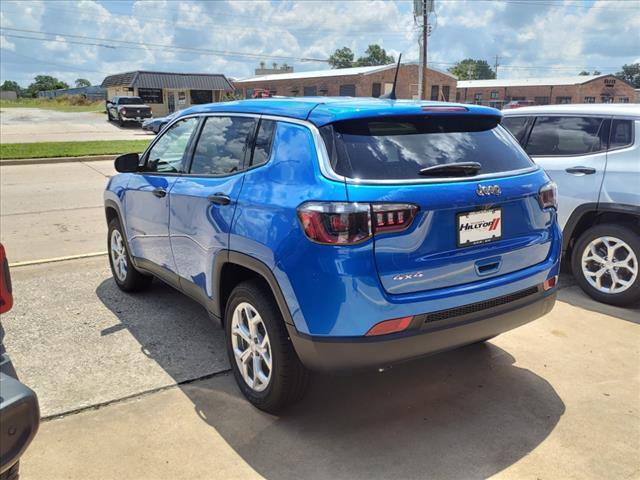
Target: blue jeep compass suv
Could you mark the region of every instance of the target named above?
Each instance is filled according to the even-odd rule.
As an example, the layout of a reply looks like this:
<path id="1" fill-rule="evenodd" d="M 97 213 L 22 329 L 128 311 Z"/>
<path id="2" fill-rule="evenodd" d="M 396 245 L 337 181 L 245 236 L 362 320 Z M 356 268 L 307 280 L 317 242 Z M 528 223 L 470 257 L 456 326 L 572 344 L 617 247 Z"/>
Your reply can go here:
<path id="1" fill-rule="evenodd" d="M 115 160 L 119 174 L 110 179 L 105 194 L 109 256 L 115 282 L 124 291 L 141 290 L 156 276 L 200 302 L 225 329 L 230 363 L 242 393 L 257 407 L 272 412 L 302 397 L 307 383 L 307 369 L 334 370 L 382 366 L 487 339 L 544 315 L 554 306 L 561 240 L 556 218 L 555 186 L 500 124 L 500 111 L 479 106 L 377 99 L 317 98 L 249 100 L 192 107 L 174 119 L 140 156 L 130 153 Z"/>

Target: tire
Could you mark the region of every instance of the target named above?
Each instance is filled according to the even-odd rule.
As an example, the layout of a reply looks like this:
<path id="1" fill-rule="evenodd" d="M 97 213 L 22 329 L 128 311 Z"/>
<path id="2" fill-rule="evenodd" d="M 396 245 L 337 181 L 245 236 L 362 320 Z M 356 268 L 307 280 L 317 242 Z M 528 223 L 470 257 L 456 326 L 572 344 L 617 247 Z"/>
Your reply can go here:
<path id="1" fill-rule="evenodd" d="M 227 350 L 233 374 L 240 389 L 249 402 L 259 409 L 271 413 L 277 412 L 301 399 L 304 395 L 308 385 L 309 373 L 299 360 L 287 333 L 282 316 L 271 294 L 264 289 L 257 281 L 247 281 L 236 286 L 229 297 L 225 313 L 225 323 Z M 237 358 L 234 350 L 248 352 L 246 363 Z M 242 324 L 244 337 L 253 342 L 248 342 L 233 331 Z M 261 377 L 253 373 L 256 363 L 266 381 L 255 381 Z M 249 326 L 248 318 L 257 319 L 254 331 Z M 240 364 L 245 366 L 243 375 Z M 267 368 L 270 357 L 271 369 Z M 264 345 L 265 333 L 267 341 Z"/>
<path id="2" fill-rule="evenodd" d="M 112 274 L 117 286 L 123 291 L 128 292 L 134 292 L 143 290 L 149 287 L 152 281 L 153 277 L 143 274 L 137 270 L 133 265 L 119 220 L 115 218 L 109 222 L 108 229 L 107 245 L 109 261 Z"/>
<path id="3" fill-rule="evenodd" d="M 633 230 L 625 226 L 613 224 L 601 224 L 590 228 L 579 237 L 572 251 L 571 265 L 573 274 L 576 281 L 585 292 L 594 299 L 601 302 L 619 306 L 624 306 L 640 301 L 640 268 L 638 264 L 640 260 L 640 235 Z M 612 250 L 616 264 L 612 264 L 608 254 Z M 595 273 L 604 270 L 600 275 L 600 288 L 598 288 L 598 277 Z M 584 269 L 594 274 L 589 276 Z M 618 281 L 612 281 L 617 277 Z"/>
<path id="4" fill-rule="evenodd" d="M 107 122 L 111 122 L 112 120 L 111 114 L 110 113 L 108 109 L 107 110 Z"/>
<path id="5" fill-rule="evenodd" d="M 124 127 L 125 126 L 125 122 L 122 119 L 121 115 L 119 113 L 118 116 L 118 122 L 120 127 Z"/>

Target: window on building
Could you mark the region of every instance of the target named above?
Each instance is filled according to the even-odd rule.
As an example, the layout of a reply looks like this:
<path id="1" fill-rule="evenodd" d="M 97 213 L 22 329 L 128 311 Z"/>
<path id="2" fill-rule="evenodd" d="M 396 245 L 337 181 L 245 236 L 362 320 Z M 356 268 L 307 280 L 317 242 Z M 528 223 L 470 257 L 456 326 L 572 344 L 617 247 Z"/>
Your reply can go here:
<path id="1" fill-rule="evenodd" d="M 262 119 L 256 137 L 251 164 L 251 166 L 258 166 L 268 162 L 270 156 L 272 145 L 272 141 L 276 127 L 276 122 L 274 121 Z"/>
<path id="2" fill-rule="evenodd" d="M 595 103 L 595 97 L 589 96 L 585 97 L 584 98 L 584 103 Z"/>
<path id="3" fill-rule="evenodd" d="M 234 91 L 234 95 L 237 97 L 242 98 L 244 98 L 244 90 L 241 88 L 236 88 Z"/>
<path id="4" fill-rule="evenodd" d="M 162 135 L 150 150 L 147 157 L 146 170 L 150 172 L 175 173 L 183 172 L 183 158 L 190 139 L 198 123 L 198 118 L 192 117 L 175 123 L 167 130 Z"/>
<path id="5" fill-rule="evenodd" d="M 432 85 L 431 90 L 431 100 L 435 100 L 436 102 L 439 98 L 439 85 Z"/>
<path id="6" fill-rule="evenodd" d="M 290 89 L 292 97 L 293 96 L 298 96 L 298 95 L 300 91 L 299 87 L 294 87 Z"/>
<path id="7" fill-rule="evenodd" d="M 614 102 L 614 98 L 612 96 L 606 95 L 602 95 L 601 98 L 601 103 L 612 103 Z"/>
<path id="8" fill-rule="evenodd" d="M 477 103 L 482 101 L 482 93 L 477 93 L 474 95 L 474 99 Z"/>
<path id="9" fill-rule="evenodd" d="M 603 151 L 606 147 L 606 136 L 604 132 L 605 119 L 593 117 L 537 117 L 527 143 L 526 150 L 532 156 L 538 155 L 547 156 L 581 155 Z"/>
<path id="10" fill-rule="evenodd" d="M 613 87 L 615 84 L 615 79 L 611 78 L 607 78 L 609 79 L 605 79 L 604 82 L 605 86 L 609 87 Z"/>
<path id="11" fill-rule="evenodd" d="M 306 86 L 303 88 L 303 92 L 304 96 L 317 96 L 317 87 L 315 86 Z"/>
<path id="12" fill-rule="evenodd" d="M 213 94 L 211 90 L 191 90 L 191 104 L 204 104 L 213 102 Z"/>
<path id="13" fill-rule="evenodd" d="M 449 101 L 450 93 L 450 86 L 446 85 L 443 85 L 442 90 L 443 97 L 445 101 Z"/>
<path id="14" fill-rule="evenodd" d="M 502 120 L 502 125 L 507 128 L 518 141 L 522 143 L 528 121 L 528 117 L 522 116 L 505 116 Z"/>
<path id="15" fill-rule="evenodd" d="M 151 104 L 163 104 L 163 93 L 162 89 L 144 88 L 138 88 L 138 96 L 142 99 L 144 103 Z"/>
<path id="16" fill-rule="evenodd" d="M 570 104 L 571 102 L 572 97 L 570 96 L 557 96 L 556 99 L 556 104 Z"/>
<path id="17" fill-rule="evenodd" d="M 497 91 L 491 91 L 490 96 L 491 99 L 498 99 L 499 92 Z"/>
<path id="18" fill-rule="evenodd" d="M 321 87 L 319 91 L 319 92 L 321 96 L 327 96 L 328 92 L 328 88 L 326 87 Z"/>
<path id="19" fill-rule="evenodd" d="M 620 148 L 630 146 L 633 142 L 633 122 L 629 120 L 620 120 L 614 119 L 612 122 L 610 137 L 609 149 Z"/>
<path id="20" fill-rule="evenodd" d="M 456 92 L 456 101 L 459 102 L 461 98 L 461 94 L 460 92 Z"/>
<path id="21" fill-rule="evenodd" d="M 346 84 L 344 85 L 340 85 L 339 90 L 339 96 L 346 96 L 355 97 L 356 95 L 356 86 L 353 84 Z"/>
<path id="22" fill-rule="evenodd" d="M 629 97 L 620 97 L 619 102 L 622 103 L 629 103 Z"/>
<path id="23" fill-rule="evenodd" d="M 548 105 L 549 103 L 550 98 L 547 96 L 538 96 L 534 97 L 534 103 L 537 105 Z"/>
<path id="24" fill-rule="evenodd" d="M 275 89 L 270 89 L 269 92 L 270 96 L 276 96 L 277 94 L 277 90 Z"/>
<path id="25" fill-rule="evenodd" d="M 254 89 L 252 88 L 247 88 L 245 98 L 253 98 L 254 93 Z"/>
<path id="26" fill-rule="evenodd" d="M 381 96 L 381 84 L 379 83 L 372 83 L 372 97 L 376 98 Z"/>
<path id="27" fill-rule="evenodd" d="M 235 173 L 242 168 L 249 138 L 255 127 L 256 119 L 245 117 L 208 117 L 201 132 L 193 157 L 190 173 L 204 175 L 227 175 Z"/>

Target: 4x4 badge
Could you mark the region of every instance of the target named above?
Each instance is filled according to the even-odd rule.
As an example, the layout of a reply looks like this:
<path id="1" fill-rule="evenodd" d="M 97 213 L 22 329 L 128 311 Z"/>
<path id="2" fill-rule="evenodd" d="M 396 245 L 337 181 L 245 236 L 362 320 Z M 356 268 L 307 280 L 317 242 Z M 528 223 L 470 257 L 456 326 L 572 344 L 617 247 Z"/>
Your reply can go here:
<path id="1" fill-rule="evenodd" d="M 478 185 L 476 189 L 476 194 L 479 196 L 484 196 L 493 195 L 498 196 L 502 194 L 501 189 L 499 185 L 488 185 L 484 186 L 482 185 Z"/>

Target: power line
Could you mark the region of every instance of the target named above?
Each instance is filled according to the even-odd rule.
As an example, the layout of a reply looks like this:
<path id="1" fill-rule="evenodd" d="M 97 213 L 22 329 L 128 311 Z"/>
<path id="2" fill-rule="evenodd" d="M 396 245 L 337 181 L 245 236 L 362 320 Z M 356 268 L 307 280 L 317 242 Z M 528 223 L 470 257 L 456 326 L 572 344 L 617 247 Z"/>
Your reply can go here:
<path id="1" fill-rule="evenodd" d="M 78 35 L 55 32 L 45 32 L 36 30 L 20 29 L 0 26 L 0 30 L 58 37 L 62 37 L 64 39 L 57 38 L 49 39 L 51 38 L 30 37 L 13 34 L 2 34 L 8 37 L 45 41 L 51 41 L 103 47 L 106 48 L 143 48 L 147 49 L 152 48 L 158 49 L 183 51 L 207 55 L 239 57 L 244 57 L 258 59 L 267 58 L 281 60 L 295 60 L 303 62 L 329 62 L 325 59 L 277 55 L 257 54 L 245 52 L 238 52 L 219 50 L 202 49 L 193 47 L 187 47 L 175 45 L 160 44 L 108 39 L 83 35 Z M 66 38 L 78 39 L 80 40 L 69 40 Z M 95 41 L 107 43 L 94 43 Z"/>

